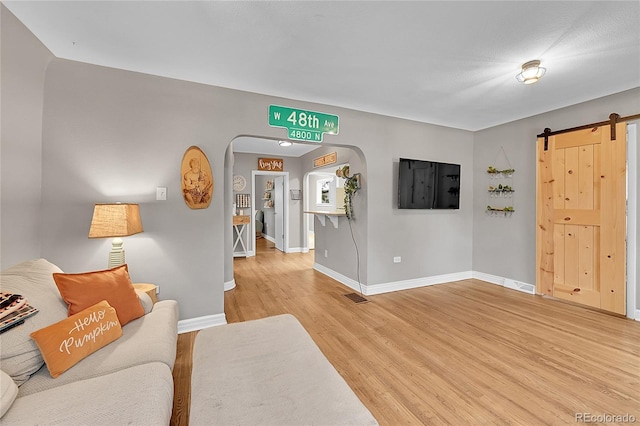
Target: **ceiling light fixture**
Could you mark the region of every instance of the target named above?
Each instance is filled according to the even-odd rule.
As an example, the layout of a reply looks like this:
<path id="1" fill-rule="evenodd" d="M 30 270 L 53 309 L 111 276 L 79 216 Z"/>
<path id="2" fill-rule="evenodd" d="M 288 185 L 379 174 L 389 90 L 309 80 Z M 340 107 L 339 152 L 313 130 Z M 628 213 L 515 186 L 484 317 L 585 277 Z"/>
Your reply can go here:
<path id="1" fill-rule="evenodd" d="M 277 143 L 282 147 L 287 147 L 292 145 L 292 142 L 286 140 L 282 140 Z"/>
<path id="2" fill-rule="evenodd" d="M 546 68 L 540 66 L 540 60 L 533 60 L 523 64 L 522 69 L 520 73 L 516 75 L 516 79 L 520 82 L 526 84 L 532 84 L 538 81 L 546 72 Z"/>

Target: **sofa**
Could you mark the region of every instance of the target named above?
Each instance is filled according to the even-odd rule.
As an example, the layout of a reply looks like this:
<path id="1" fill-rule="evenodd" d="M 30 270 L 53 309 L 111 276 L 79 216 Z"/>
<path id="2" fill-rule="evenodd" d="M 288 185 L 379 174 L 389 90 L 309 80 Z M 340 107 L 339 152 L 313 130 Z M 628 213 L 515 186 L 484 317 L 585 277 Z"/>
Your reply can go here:
<path id="1" fill-rule="evenodd" d="M 176 357 L 178 310 L 177 302 L 172 300 L 160 301 L 154 304 L 145 292 L 135 291 L 144 315 L 121 326 L 121 334 L 114 340 L 85 357 L 54 378 L 49 365 L 45 363 L 39 346 L 30 335 L 37 331 L 41 334 L 56 324 L 69 320 L 70 307 L 62 297 L 52 275 L 62 273 L 61 269 L 44 259 L 25 261 L 2 271 L 0 277 L 0 292 L 21 294 L 26 297 L 30 305 L 38 309 L 38 313 L 26 319 L 24 323 L 0 334 L 0 387 L 2 392 L 0 425 L 58 424 L 63 425 L 169 425 L 173 403 L 173 384 L 172 371 Z"/>

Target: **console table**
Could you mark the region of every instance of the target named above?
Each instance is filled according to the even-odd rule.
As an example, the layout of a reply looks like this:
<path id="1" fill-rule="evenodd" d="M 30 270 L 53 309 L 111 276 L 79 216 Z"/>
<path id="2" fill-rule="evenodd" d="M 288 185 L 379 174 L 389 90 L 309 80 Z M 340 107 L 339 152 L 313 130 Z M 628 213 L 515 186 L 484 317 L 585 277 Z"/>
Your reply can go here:
<path id="1" fill-rule="evenodd" d="M 234 253 L 234 257 L 246 257 L 247 253 L 247 245 L 246 236 L 243 236 L 243 234 L 247 234 L 246 229 L 247 226 L 250 222 L 250 216 L 244 215 L 233 216 L 234 240 L 233 249 Z M 242 251 L 236 251 L 239 244 Z"/>

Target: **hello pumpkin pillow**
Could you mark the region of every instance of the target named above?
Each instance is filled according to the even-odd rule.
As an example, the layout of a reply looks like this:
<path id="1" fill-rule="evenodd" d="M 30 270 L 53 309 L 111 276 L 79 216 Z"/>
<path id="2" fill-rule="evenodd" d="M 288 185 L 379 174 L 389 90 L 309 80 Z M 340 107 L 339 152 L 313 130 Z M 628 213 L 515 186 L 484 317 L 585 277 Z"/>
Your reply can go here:
<path id="1" fill-rule="evenodd" d="M 30 334 L 31 338 L 35 341 L 42 354 L 43 358 L 52 377 L 57 377 L 86 357 L 119 338 L 122 334 L 122 329 L 115 310 L 106 300 L 54 324 L 36 331 Z"/>
<path id="2" fill-rule="evenodd" d="M 144 309 L 135 291 L 129 275 L 127 265 L 123 265 L 112 269 L 91 272 L 70 274 L 64 273 L 54 273 L 53 277 L 61 295 L 68 306 L 68 315 L 73 315 L 103 300 L 107 301 L 116 310 L 120 324 L 124 326 L 129 322 L 144 315 Z"/>

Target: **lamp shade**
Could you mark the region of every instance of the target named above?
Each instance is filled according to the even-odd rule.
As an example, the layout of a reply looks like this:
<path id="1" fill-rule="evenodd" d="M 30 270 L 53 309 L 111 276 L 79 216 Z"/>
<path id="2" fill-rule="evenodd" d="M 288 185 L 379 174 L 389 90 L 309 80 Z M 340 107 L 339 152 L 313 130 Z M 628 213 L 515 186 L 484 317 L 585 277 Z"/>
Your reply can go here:
<path id="1" fill-rule="evenodd" d="M 114 203 L 95 204 L 93 216 L 88 237 L 94 238 L 123 237 L 143 232 L 138 204 Z"/>

